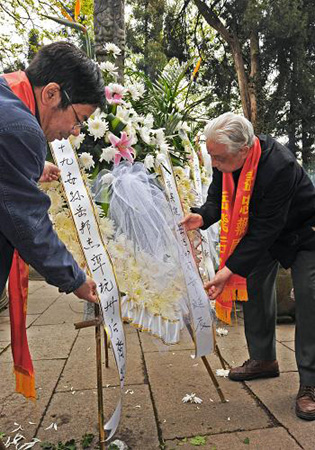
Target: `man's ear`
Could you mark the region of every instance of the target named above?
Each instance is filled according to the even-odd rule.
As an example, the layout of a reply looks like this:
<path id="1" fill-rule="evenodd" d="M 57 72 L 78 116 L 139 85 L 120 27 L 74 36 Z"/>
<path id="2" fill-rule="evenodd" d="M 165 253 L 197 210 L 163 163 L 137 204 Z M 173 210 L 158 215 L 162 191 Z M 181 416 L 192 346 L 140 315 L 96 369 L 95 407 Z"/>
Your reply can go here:
<path id="1" fill-rule="evenodd" d="M 240 156 L 245 160 L 247 157 L 250 147 L 248 146 L 243 146 L 239 151 Z"/>
<path id="2" fill-rule="evenodd" d="M 52 83 L 49 83 L 45 86 L 44 87 L 41 92 L 41 100 L 44 105 L 52 107 L 56 107 L 60 104 L 61 98 L 61 90 L 60 85 L 54 82 L 50 82 Z"/>

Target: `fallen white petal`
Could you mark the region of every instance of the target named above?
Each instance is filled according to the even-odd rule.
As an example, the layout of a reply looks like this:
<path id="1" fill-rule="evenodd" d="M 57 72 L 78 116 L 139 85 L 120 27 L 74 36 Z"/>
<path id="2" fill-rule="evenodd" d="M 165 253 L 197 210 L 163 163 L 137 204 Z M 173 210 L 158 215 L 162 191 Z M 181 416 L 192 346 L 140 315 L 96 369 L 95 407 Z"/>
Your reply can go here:
<path id="1" fill-rule="evenodd" d="M 129 394 L 128 393 L 132 395 L 133 393 L 134 395 L 134 391 L 130 389 L 127 389 L 125 392 L 125 394 Z"/>
<path id="2" fill-rule="evenodd" d="M 228 369 L 217 369 L 216 371 L 216 375 L 220 377 L 228 377 L 228 375 L 230 370 Z"/>
<path id="3" fill-rule="evenodd" d="M 226 336 L 228 334 L 228 330 L 224 328 L 218 328 L 217 327 L 216 332 L 219 336 Z"/>
<path id="4" fill-rule="evenodd" d="M 187 394 L 182 398 L 182 402 L 185 403 L 189 403 L 187 402 L 194 403 L 199 403 L 199 404 L 203 402 L 203 400 L 201 398 L 197 397 L 195 393 L 190 393 L 192 394 Z"/>

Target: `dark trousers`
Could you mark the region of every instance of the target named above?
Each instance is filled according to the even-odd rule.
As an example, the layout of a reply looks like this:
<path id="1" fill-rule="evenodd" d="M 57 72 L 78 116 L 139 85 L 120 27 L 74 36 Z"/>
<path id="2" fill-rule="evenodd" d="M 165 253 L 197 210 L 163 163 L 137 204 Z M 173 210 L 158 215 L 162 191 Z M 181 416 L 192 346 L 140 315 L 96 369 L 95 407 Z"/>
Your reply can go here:
<path id="1" fill-rule="evenodd" d="M 276 360 L 276 339 L 275 335 L 276 317 L 276 278 L 279 263 L 267 252 L 261 259 L 247 279 L 249 301 L 243 304 L 245 332 L 250 358 L 260 360 Z M 292 279 L 294 288 L 296 308 L 296 325 L 295 342 L 296 358 L 301 384 L 315 386 L 315 251 L 303 251 L 298 252 L 296 259 L 291 268 Z"/>

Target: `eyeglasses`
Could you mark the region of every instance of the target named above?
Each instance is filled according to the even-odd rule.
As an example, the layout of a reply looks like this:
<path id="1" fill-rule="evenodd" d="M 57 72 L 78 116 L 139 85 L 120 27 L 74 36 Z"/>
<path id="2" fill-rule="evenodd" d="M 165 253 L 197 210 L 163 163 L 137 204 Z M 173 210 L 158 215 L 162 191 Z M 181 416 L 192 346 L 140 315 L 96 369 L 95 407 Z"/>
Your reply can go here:
<path id="1" fill-rule="evenodd" d="M 76 122 L 73 127 L 74 130 L 81 130 L 84 126 L 84 122 L 82 122 L 79 118 L 77 113 L 74 107 L 71 102 L 70 98 L 66 90 L 63 89 L 63 91 L 74 113 L 76 120 Z"/>

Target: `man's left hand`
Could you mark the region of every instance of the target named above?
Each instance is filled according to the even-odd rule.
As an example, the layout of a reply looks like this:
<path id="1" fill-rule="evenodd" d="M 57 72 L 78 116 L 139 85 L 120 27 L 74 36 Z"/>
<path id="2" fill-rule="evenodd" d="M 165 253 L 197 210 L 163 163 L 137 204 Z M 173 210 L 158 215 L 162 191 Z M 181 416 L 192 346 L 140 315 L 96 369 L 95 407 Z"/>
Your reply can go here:
<path id="1" fill-rule="evenodd" d="M 208 296 L 209 294 L 210 299 L 216 299 L 218 295 L 220 295 L 224 289 L 225 285 L 229 279 L 233 274 L 231 270 L 227 268 L 229 267 L 224 266 L 221 270 L 218 271 L 213 279 L 208 282 L 207 281 L 204 285 L 205 290 L 208 291 Z"/>
<path id="2" fill-rule="evenodd" d="M 41 182 L 50 182 L 58 180 L 58 179 L 60 175 L 60 171 L 58 167 L 52 163 L 47 161 L 46 160 L 43 172 L 39 180 Z"/>

